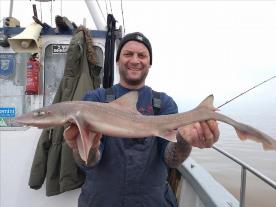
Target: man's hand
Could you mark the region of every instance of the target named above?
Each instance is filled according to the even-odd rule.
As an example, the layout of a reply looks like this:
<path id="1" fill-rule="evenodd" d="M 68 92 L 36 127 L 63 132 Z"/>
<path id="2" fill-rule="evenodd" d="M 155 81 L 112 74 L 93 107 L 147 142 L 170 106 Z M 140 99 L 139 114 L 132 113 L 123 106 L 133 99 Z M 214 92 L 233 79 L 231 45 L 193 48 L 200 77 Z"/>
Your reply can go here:
<path id="1" fill-rule="evenodd" d="M 208 120 L 210 121 L 205 121 L 199 122 L 189 125 L 184 126 L 179 128 L 178 131 L 179 135 L 177 139 L 181 142 L 181 138 L 183 139 L 189 144 L 194 147 L 204 148 L 208 148 L 212 147 L 214 143 L 218 140 L 220 132 L 219 131 L 217 122 L 213 120 Z"/>
<path id="2" fill-rule="evenodd" d="M 219 131 L 217 122 L 213 120 L 207 121 L 199 122 L 178 128 L 177 141 L 176 143 L 170 142 L 167 146 L 165 152 L 165 161 L 169 167 L 174 168 L 178 166 L 189 156 L 193 146 L 194 147 L 204 148 L 211 147 L 218 139 L 219 135 Z"/>

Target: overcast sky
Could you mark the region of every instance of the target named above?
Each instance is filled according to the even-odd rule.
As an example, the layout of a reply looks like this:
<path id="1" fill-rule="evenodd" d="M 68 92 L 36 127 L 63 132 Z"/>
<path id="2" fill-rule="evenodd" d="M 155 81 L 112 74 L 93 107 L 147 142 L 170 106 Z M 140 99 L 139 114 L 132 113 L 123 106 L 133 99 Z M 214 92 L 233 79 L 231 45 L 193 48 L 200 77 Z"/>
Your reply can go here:
<path id="1" fill-rule="evenodd" d="M 276 75 L 276 1 L 270 1 L 170 1 L 139 1 L 123 0 L 123 9 L 126 33 L 137 31 L 144 33 L 151 41 L 153 48 L 153 63 L 147 83 L 155 89 L 164 91 L 173 96 L 178 103 L 198 102 L 210 94 L 215 94 L 215 104 L 218 105 L 249 88 L 262 81 Z M 50 2 L 42 3 L 26 0 L 15 0 L 13 16 L 20 20 L 22 27 L 32 23 L 32 4 L 36 4 L 38 9 L 38 16 L 41 16 L 40 8 L 42 8 L 42 21 L 51 25 L 54 21 L 55 14 L 66 16 L 77 24 L 82 24 L 84 17 L 88 27 L 93 29 L 94 25 L 83 1 L 63 0 L 55 0 L 52 5 L 53 11 L 51 24 Z M 276 87 L 276 78 L 261 88 L 252 93 L 256 99 L 265 99 L 276 103 L 276 98 L 272 96 Z M 112 11 L 119 24 L 122 24 L 121 1 L 110 1 L 98 0 L 106 17 L 106 11 L 111 12 L 110 3 L 112 6 Z M 0 18 L 8 16 L 9 10 L 9 0 L 0 0 Z"/>

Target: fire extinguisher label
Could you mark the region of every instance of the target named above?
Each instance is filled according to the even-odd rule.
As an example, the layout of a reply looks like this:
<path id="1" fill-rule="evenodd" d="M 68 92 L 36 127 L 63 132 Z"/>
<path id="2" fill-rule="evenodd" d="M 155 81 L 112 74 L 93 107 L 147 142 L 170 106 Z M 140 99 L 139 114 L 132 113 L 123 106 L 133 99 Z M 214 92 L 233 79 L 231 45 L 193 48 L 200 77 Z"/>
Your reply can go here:
<path id="1" fill-rule="evenodd" d="M 10 118 L 15 117 L 15 108 L 13 107 L 0 107 L 0 117 L 3 118 Z"/>

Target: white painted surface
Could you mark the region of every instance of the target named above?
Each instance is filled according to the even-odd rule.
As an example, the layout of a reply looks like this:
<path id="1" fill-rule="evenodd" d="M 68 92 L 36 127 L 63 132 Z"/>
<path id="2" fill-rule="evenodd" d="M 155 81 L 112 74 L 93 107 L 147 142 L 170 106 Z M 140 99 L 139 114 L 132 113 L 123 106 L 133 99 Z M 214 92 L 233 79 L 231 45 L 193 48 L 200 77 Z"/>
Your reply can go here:
<path id="1" fill-rule="evenodd" d="M 79 189 L 67 192 L 57 196 L 47 197 L 44 184 L 40 190 L 34 190 L 29 188 L 28 183 L 33 158 L 41 130 L 35 128 L 31 128 L 26 131 L 0 131 L 0 146 L 1 178 L 1 189 L 0 193 L 1 199 L 0 207 L 7 207 L 59 207 L 63 206 L 70 207 L 77 207 L 77 200 L 79 193 Z"/>

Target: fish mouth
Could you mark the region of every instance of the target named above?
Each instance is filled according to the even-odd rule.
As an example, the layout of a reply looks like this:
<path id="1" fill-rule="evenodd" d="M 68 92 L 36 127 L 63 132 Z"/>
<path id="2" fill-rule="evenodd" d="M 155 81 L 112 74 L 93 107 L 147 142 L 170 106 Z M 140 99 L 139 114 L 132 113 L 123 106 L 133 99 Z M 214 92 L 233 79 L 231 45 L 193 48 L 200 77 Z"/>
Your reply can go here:
<path id="1" fill-rule="evenodd" d="M 18 124 L 27 125 L 28 123 L 29 122 L 23 119 L 25 118 L 20 117 L 16 117 L 14 120 L 14 122 Z"/>
<path id="2" fill-rule="evenodd" d="M 45 126 L 47 124 L 43 123 L 43 119 L 38 120 L 40 119 L 33 120 L 29 118 L 28 119 L 28 114 L 25 115 L 27 116 L 24 115 L 17 117 L 14 119 L 14 122 L 18 124 L 23 127 L 25 126 L 27 127 L 32 126 L 40 128 Z"/>
<path id="3" fill-rule="evenodd" d="M 19 122 L 20 121 L 13 121 L 11 122 L 12 126 L 19 127 L 30 127 L 28 124 Z"/>
<path id="4" fill-rule="evenodd" d="M 52 127 L 52 124 L 46 123 L 37 123 L 37 121 L 35 122 L 30 122 L 32 121 L 27 122 L 21 121 L 15 121 L 16 124 L 20 127 L 36 127 L 40 129 L 48 128 Z"/>
<path id="5" fill-rule="evenodd" d="M 28 127 L 32 126 L 36 127 L 40 127 L 40 124 L 36 124 L 30 121 L 26 121 L 19 119 L 16 118 L 14 121 L 14 123 L 15 123 L 20 127 Z"/>

